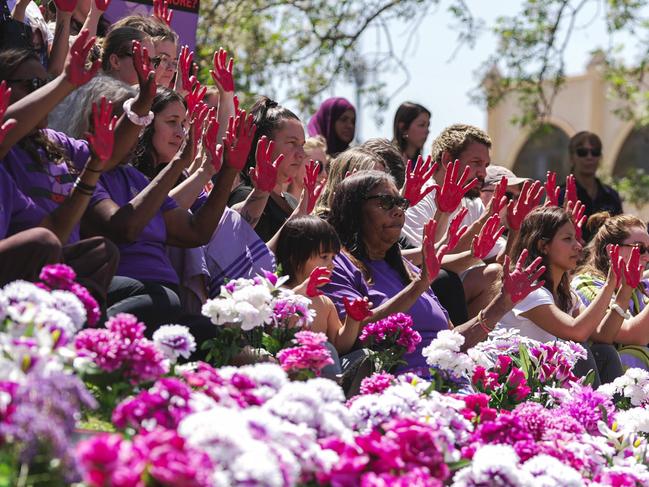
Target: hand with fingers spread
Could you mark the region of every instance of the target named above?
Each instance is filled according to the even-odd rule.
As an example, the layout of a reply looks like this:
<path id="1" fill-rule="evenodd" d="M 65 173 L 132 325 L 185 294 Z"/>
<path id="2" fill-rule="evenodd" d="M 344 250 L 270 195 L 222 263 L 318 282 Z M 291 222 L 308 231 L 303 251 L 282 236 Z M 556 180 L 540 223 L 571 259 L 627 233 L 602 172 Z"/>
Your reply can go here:
<path id="1" fill-rule="evenodd" d="M 246 112 L 242 110 L 236 118 L 230 117 L 227 130 L 226 135 L 223 139 L 224 148 L 227 153 L 226 161 L 228 166 L 239 171 L 243 170 L 249 154 L 256 130 L 252 113 L 246 117 Z"/>
<path id="2" fill-rule="evenodd" d="M 101 66 L 101 62 L 97 59 L 88 70 L 85 64 L 89 53 L 95 43 L 96 37 L 89 37 L 89 30 L 83 29 L 70 47 L 64 70 L 66 79 L 73 85 L 77 87 L 81 86 L 93 78 Z"/>
<path id="3" fill-rule="evenodd" d="M 317 201 L 325 186 L 326 180 L 318 183 L 318 178 L 320 170 L 320 163 L 311 160 L 306 166 L 305 175 L 303 181 L 307 194 L 308 199 L 307 210 L 307 214 L 311 214 L 311 213 L 315 207 Z"/>
<path id="4" fill-rule="evenodd" d="M 346 296 L 343 297 L 343 301 L 347 316 L 356 321 L 360 322 L 372 316 L 373 312 L 371 310 L 372 303 L 370 303 L 367 297 L 359 298 L 361 297 L 356 298 L 351 302 Z"/>
<path id="5" fill-rule="evenodd" d="M 187 104 L 187 108 L 188 118 L 193 118 L 196 109 L 205 97 L 207 87 L 203 87 L 197 82 L 193 87 L 190 93 L 187 94 L 185 98 Z"/>
<path id="6" fill-rule="evenodd" d="M 644 269 L 644 265 L 641 264 L 640 259 L 640 252 L 639 248 L 635 247 L 631 250 L 631 255 L 626 265 L 622 264 L 623 266 L 625 281 L 628 286 L 634 289 L 638 286 L 642 277 Z"/>
<path id="7" fill-rule="evenodd" d="M 233 63 L 233 58 L 227 59 L 228 53 L 225 49 L 219 47 L 219 50 L 213 54 L 213 65 L 214 69 L 210 71 L 212 77 L 219 90 L 223 92 L 234 92 Z"/>
<path id="8" fill-rule="evenodd" d="M 318 288 L 329 283 L 330 281 L 331 271 L 326 267 L 315 267 L 309 277 L 306 289 L 306 293 L 307 297 L 315 297 L 323 294 L 318 290 Z"/>
<path id="9" fill-rule="evenodd" d="M 3 120 L 6 111 L 8 107 L 11 96 L 11 88 L 8 88 L 4 79 L 0 84 L 0 120 Z M 3 123 L 0 127 L 0 142 L 1 144 L 6 135 L 18 122 L 14 119 L 9 119 Z"/>
<path id="10" fill-rule="evenodd" d="M 93 152 L 99 161 L 105 162 L 111 158 L 113 152 L 114 142 L 114 131 L 118 118 L 112 115 L 113 109 L 112 102 L 108 101 L 103 96 L 100 102 L 92 105 L 93 128 L 93 132 L 85 134 L 87 139 Z"/>
<path id="11" fill-rule="evenodd" d="M 182 86 L 183 90 L 188 93 L 192 92 L 194 85 L 198 83 L 196 76 L 191 75 L 192 66 L 194 53 L 185 44 L 181 49 L 178 61 L 179 74 L 181 78 Z"/>
<path id="12" fill-rule="evenodd" d="M 434 185 L 437 189 L 435 197 L 437 208 L 441 211 L 447 213 L 453 212 L 460 204 L 462 199 L 467 192 L 478 185 L 479 181 L 475 178 L 470 182 L 465 184 L 469 174 L 469 168 L 465 167 L 462 175 L 458 180 L 457 176 L 460 164 L 459 160 L 448 164 L 442 187 Z"/>
<path id="13" fill-rule="evenodd" d="M 479 234 L 474 237 L 472 243 L 472 252 L 474 256 L 479 259 L 485 259 L 493 248 L 500 237 L 505 232 L 505 227 L 500 225 L 500 218 L 498 214 L 494 214 L 486 222 L 481 229 Z"/>
<path id="14" fill-rule="evenodd" d="M 491 214 L 499 214 L 507 205 L 509 200 L 506 195 L 507 187 L 507 179 L 504 175 L 496 186 L 495 186 L 491 201 L 490 202 L 490 210 Z"/>
<path id="15" fill-rule="evenodd" d="M 430 155 L 424 161 L 421 155 L 419 155 L 413 167 L 412 161 L 408 159 L 405 177 L 405 182 L 402 193 L 405 198 L 409 200 L 411 207 L 416 205 L 427 195 L 435 189 L 434 183 L 424 188 L 424 187 L 431 179 L 437 167 L 437 163 L 433 163 Z"/>
<path id="16" fill-rule="evenodd" d="M 556 172 L 548 171 L 546 176 L 545 189 L 546 195 L 545 206 L 559 206 L 560 188 L 557 186 L 556 181 L 557 176 Z"/>
<path id="17" fill-rule="evenodd" d="M 259 191 L 268 192 L 272 192 L 276 185 L 278 170 L 280 164 L 284 158 L 284 154 L 280 154 L 273 162 L 272 156 L 274 148 L 274 141 L 268 141 L 267 136 L 262 136 L 259 140 L 256 149 L 256 166 L 250 170 L 250 176 L 254 185 Z"/>
<path id="18" fill-rule="evenodd" d="M 54 0 L 54 1 L 57 11 L 66 12 L 70 13 L 74 11 L 77 5 L 77 0 Z"/>
<path id="19" fill-rule="evenodd" d="M 208 121 L 207 129 L 205 130 L 203 138 L 203 146 L 206 150 L 212 166 L 216 172 L 219 172 L 221 168 L 223 159 L 223 146 L 217 143 L 217 138 L 219 127 L 219 122 L 214 118 Z"/>
<path id="20" fill-rule="evenodd" d="M 564 208 L 566 208 L 568 204 L 572 202 L 573 204 L 578 200 L 576 184 L 576 180 L 573 174 L 569 174 L 566 179 L 566 187 L 564 201 Z"/>
<path id="21" fill-rule="evenodd" d="M 451 221 L 449 226 L 448 233 L 448 237 L 447 244 L 449 252 L 453 250 L 457 245 L 468 229 L 469 228 L 465 225 L 462 226 L 462 222 L 468 213 L 468 209 L 464 207 L 460 209 L 460 210 Z"/>
<path id="22" fill-rule="evenodd" d="M 581 201 L 577 200 L 574 202 L 568 202 L 566 206 L 566 212 L 571 213 L 571 217 L 575 230 L 576 238 L 579 242 L 583 242 L 582 235 L 582 226 L 587 222 L 587 217 L 585 214 L 586 207 Z"/>
<path id="23" fill-rule="evenodd" d="M 163 22 L 170 26 L 173 15 L 173 11 L 168 8 L 168 0 L 153 0 L 153 16 L 159 19 Z"/>
<path id="24" fill-rule="evenodd" d="M 538 206 L 544 189 L 539 180 L 532 183 L 529 180 L 524 182 L 519 198 L 515 201 L 510 201 L 507 208 L 507 222 L 510 229 L 515 230 L 519 230 L 525 218 L 534 208 Z"/>
<path id="25" fill-rule="evenodd" d="M 199 102 L 198 106 L 194 109 L 194 116 L 190 122 L 195 128 L 194 154 L 198 154 L 198 147 L 199 143 L 203 140 L 204 128 L 204 123 L 208 116 L 210 110 L 209 106 L 202 102 Z"/>
<path id="26" fill-rule="evenodd" d="M 448 245 L 442 245 L 439 250 L 436 251 L 435 246 L 435 235 L 437 223 L 433 218 L 424 227 L 424 235 L 422 247 L 424 266 L 422 273 L 422 276 L 425 280 L 428 286 L 433 281 L 440 271 L 443 257 L 448 253 L 449 249 Z"/>
<path id="27" fill-rule="evenodd" d="M 621 283 L 624 276 L 624 263 L 623 259 L 619 256 L 620 250 L 620 246 L 616 244 L 608 244 L 606 249 L 610 260 L 610 270 L 609 274 L 615 277 L 615 287 L 617 288 Z"/>
<path id="28" fill-rule="evenodd" d="M 503 286 L 506 294 L 508 294 L 511 302 L 515 304 L 523 299 L 532 292 L 544 285 L 544 281 L 535 282 L 542 277 L 546 270 L 545 266 L 541 266 L 542 259 L 539 255 L 527 268 L 523 268 L 528 255 L 527 249 L 523 249 L 514 269 L 510 271 L 510 261 L 509 256 L 505 256 L 503 267 Z"/>
<path id="29" fill-rule="evenodd" d="M 138 82 L 140 88 L 138 98 L 144 97 L 148 100 L 152 101 L 156 94 L 157 86 L 155 80 L 155 71 L 152 66 L 148 51 L 139 41 L 134 40 L 132 43 L 133 55 L 133 62 L 134 68 L 138 77 Z"/>

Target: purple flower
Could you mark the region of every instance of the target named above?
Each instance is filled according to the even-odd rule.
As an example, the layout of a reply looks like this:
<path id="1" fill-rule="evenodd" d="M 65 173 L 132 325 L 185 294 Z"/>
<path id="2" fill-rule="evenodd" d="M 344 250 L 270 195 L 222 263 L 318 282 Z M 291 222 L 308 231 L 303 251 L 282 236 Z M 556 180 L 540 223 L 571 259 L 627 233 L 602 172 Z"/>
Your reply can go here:
<path id="1" fill-rule="evenodd" d="M 188 327 L 180 325 L 164 325 L 154 332 L 153 337 L 153 341 L 160 350 L 162 350 L 166 357 L 174 363 L 182 356 L 187 359 L 196 349 L 196 342 Z"/>
<path id="2" fill-rule="evenodd" d="M 183 377 L 189 386 L 202 392 L 214 400 L 218 403 L 227 405 L 233 404 L 241 408 L 245 408 L 252 406 L 260 405 L 264 402 L 256 393 L 257 384 L 251 379 L 245 375 L 236 373 L 229 379 L 222 376 L 217 369 L 203 362 L 199 362 L 196 370 L 184 372 Z"/>
<path id="3" fill-rule="evenodd" d="M 559 406 L 558 411 L 571 417 L 578 421 L 586 430 L 589 434 L 599 434 L 598 423 L 606 418 L 608 426 L 612 424 L 615 411 L 611 398 L 599 392 L 593 390 L 591 386 L 586 386 L 574 385 L 570 394 Z"/>
<path id="4" fill-rule="evenodd" d="M 323 345 L 327 340 L 326 334 L 320 333 L 316 333 L 308 331 L 302 331 L 295 334 L 295 340 L 299 346 L 280 350 L 276 356 L 282 368 L 289 373 L 311 372 L 319 376 L 322 368 L 333 363 L 330 351 Z"/>
<path id="5" fill-rule="evenodd" d="M 392 385 L 396 379 L 392 374 L 386 373 L 376 373 L 371 376 L 363 379 L 360 386 L 360 394 L 364 395 L 371 394 L 379 394 Z"/>
<path id="6" fill-rule="evenodd" d="M 87 315 L 87 321 L 88 325 L 93 326 L 97 323 L 101 315 L 101 311 L 98 303 L 96 300 L 85 287 L 77 283 L 73 283 L 69 289 L 69 291 L 76 295 L 85 307 Z"/>
<path id="7" fill-rule="evenodd" d="M 106 322 L 106 328 L 123 340 L 133 342 L 144 337 L 145 325 L 139 321 L 135 316 L 125 313 L 121 313 L 111 318 Z"/>
<path id="8" fill-rule="evenodd" d="M 359 338 L 361 342 L 377 346 L 384 349 L 397 345 L 404 348 L 406 353 L 410 353 L 414 352 L 417 346 L 421 341 L 421 335 L 412 329 L 413 323 L 411 317 L 403 313 L 396 313 L 382 320 L 365 325 Z"/>
<path id="9" fill-rule="evenodd" d="M 145 487 L 142 477 L 146 464 L 140 452 L 132 447 L 130 443 L 117 434 L 104 433 L 82 441 L 77 445 L 76 454 L 84 482 L 90 487 Z"/>
<path id="10" fill-rule="evenodd" d="M 39 278 L 48 286 L 53 289 L 58 289 L 69 290 L 70 286 L 76 281 L 76 273 L 72 268 L 64 264 L 53 264 L 51 265 L 47 265 L 42 268 Z"/>

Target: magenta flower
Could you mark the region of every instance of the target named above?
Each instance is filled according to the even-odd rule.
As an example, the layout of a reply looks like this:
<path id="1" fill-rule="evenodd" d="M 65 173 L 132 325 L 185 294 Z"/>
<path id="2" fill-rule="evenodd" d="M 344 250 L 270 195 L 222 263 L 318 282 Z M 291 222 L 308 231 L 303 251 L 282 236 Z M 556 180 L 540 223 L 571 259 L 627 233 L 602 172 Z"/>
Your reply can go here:
<path id="1" fill-rule="evenodd" d="M 310 375 L 311 373 L 319 376 L 322 370 L 326 365 L 333 364 L 330 351 L 324 345 L 327 341 L 326 335 L 322 333 L 316 333 L 308 331 L 302 331 L 295 334 L 295 341 L 298 346 L 281 350 L 277 353 L 277 358 L 281 366 L 287 373 L 302 374 Z"/>
<path id="2" fill-rule="evenodd" d="M 363 379 L 360 386 L 360 394 L 364 395 L 371 394 L 379 394 L 392 385 L 396 379 L 392 374 L 386 373 L 375 373 L 371 376 Z"/>
<path id="3" fill-rule="evenodd" d="M 43 267 L 39 276 L 39 277 L 49 288 L 56 289 L 68 290 L 75 281 L 76 279 L 76 273 L 72 268 L 64 264 L 51 264 Z"/>
<path id="4" fill-rule="evenodd" d="M 105 433 L 94 436 L 87 440 L 82 440 L 77 446 L 77 458 L 84 482 L 90 487 L 103 487 L 107 486 L 116 487 L 121 486 L 144 487 L 146 483 L 141 479 L 146 464 L 139 451 L 131 447 L 130 443 L 122 439 L 121 435 Z"/>
<path id="5" fill-rule="evenodd" d="M 205 394 L 213 399 L 218 403 L 226 405 L 233 404 L 241 408 L 246 408 L 250 406 L 257 406 L 263 404 L 263 399 L 256 394 L 256 389 L 258 385 L 250 378 L 242 374 L 233 374 L 230 379 L 223 377 L 218 370 L 203 362 L 199 362 L 196 370 L 184 372 L 183 376 L 187 384 L 191 387 Z"/>

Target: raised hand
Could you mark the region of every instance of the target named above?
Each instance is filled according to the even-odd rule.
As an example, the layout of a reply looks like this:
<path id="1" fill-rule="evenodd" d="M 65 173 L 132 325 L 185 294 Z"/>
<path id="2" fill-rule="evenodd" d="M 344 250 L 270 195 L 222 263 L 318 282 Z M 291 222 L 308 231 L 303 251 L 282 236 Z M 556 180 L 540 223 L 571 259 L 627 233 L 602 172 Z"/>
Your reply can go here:
<path id="1" fill-rule="evenodd" d="M 505 256 L 503 267 L 503 286 L 506 294 L 508 294 L 511 302 L 515 304 L 523 299 L 530 293 L 544 285 L 544 280 L 540 281 L 534 284 L 545 272 L 545 266 L 541 266 L 542 259 L 539 255 L 527 268 L 523 268 L 528 255 L 527 249 L 523 249 L 514 269 L 510 271 L 510 261 L 509 256 Z"/>
<path id="2" fill-rule="evenodd" d="M 556 184 L 557 173 L 548 170 L 546 177 L 545 188 L 546 195 L 545 206 L 559 206 L 559 202 L 560 188 Z"/>
<path id="3" fill-rule="evenodd" d="M 11 96 L 11 88 L 8 88 L 4 79 L 0 84 L 0 120 L 2 120 L 6 111 L 8 107 Z M 17 123 L 16 119 L 9 119 L 3 123 L 0 127 L 0 142 L 1 144 L 6 135 Z"/>
<path id="4" fill-rule="evenodd" d="M 451 221 L 449 226 L 448 233 L 448 238 L 447 242 L 448 250 L 451 251 L 456 247 L 462 237 L 468 229 L 467 225 L 462 226 L 462 222 L 466 216 L 468 212 L 467 208 L 463 207 L 460 210 Z"/>
<path id="5" fill-rule="evenodd" d="M 206 150 L 212 166 L 216 172 L 220 171 L 223 159 L 223 147 L 221 144 L 217 144 L 217 136 L 219 128 L 219 124 L 215 117 L 208 121 L 207 128 L 204 133 L 203 140 L 203 146 Z"/>
<path id="6" fill-rule="evenodd" d="M 163 22 L 170 26 L 173 15 L 173 11 L 168 8 L 168 0 L 153 0 L 153 16 L 159 19 Z"/>
<path id="7" fill-rule="evenodd" d="M 625 266 L 623 264 L 624 274 L 625 280 L 627 285 L 635 289 L 639 284 L 643 274 L 644 266 L 640 262 L 640 252 L 638 247 L 634 247 L 631 252 L 629 260 Z"/>
<path id="8" fill-rule="evenodd" d="M 191 75 L 192 66 L 194 53 L 186 45 L 181 48 L 178 64 L 182 85 L 183 90 L 188 93 L 192 92 L 193 87 L 198 83 L 196 76 Z"/>
<path id="9" fill-rule="evenodd" d="M 441 267 L 442 258 L 449 251 L 448 245 L 442 245 L 439 250 L 436 251 L 435 246 L 435 239 L 434 239 L 437 223 L 433 218 L 424 226 L 424 235 L 422 247 L 422 251 L 424 264 L 424 268 L 422 274 L 429 284 L 433 281 L 440 271 Z"/>
<path id="10" fill-rule="evenodd" d="M 198 144 L 202 141 L 204 132 L 204 123 L 208 116 L 210 110 L 209 106 L 200 101 L 194 111 L 194 115 L 190 122 L 194 126 L 195 130 L 194 151 L 195 156 L 198 152 Z"/>
<path id="11" fill-rule="evenodd" d="M 309 277 L 306 289 L 306 293 L 307 297 L 315 297 L 323 294 L 318 290 L 318 288 L 329 283 L 330 279 L 331 271 L 326 267 L 315 267 Z"/>
<path id="12" fill-rule="evenodd" d="M 66 12 L 73 12 L 75 9 L 77 4 L 77 0 L 54 0 L 54 1 L 57 11 Z"/>
<path id="13" fill-rule="evenodd" d="M 468 191 L 478 185 L 479 181 L 475 178 L 470 182 L 465 184 L 469 174 L 469 168 L 465 167 L 462 175 L 458 181 L 457 177 L 460 163 L 458 159 L 457 161 L 448 164 L 442 187 L 435 185 L 437 191 L 435 196 L 437 208 L 441 211 L 447 213 L 453 212 L 460 204 L 461 200 Z"/>
<path id="14" fill-rule="evenodd" d="M 142 96 L 152 101 L 156 94 L 157 86 L 155 80 L 155 72 L 152 66 L 147 49 L 141 45 L 139 41 L 134 40 L 132 43 L 133 55 L 133 64 L 138 78 L 139 88 L 140 88 L 138 98 Z"/>
<path id="15" fill-rule="evenodd" d="M 326 180 L 318 184 L 318 179 L 320 164 L 311 160 L 306 166 L 305 176 L 303 181 L 307 194 L 308 199 L 307 210 L 307 214 L 311 213 L 315 207 L 317 200 L 324 189 Z"/>
<path id="16" fill-rule="evenodd" d="M 507 220 L 509 228 L 513 230 L 517 230 L 521 228 L 522 222 L 525 218 L 533 209 L 539 205 L 541 196 L 544 189 L 539 181 L 535 181 L 532 183 L 529 181 L 525 181 L 520 195 L 518 200 L 509 202 L 507 209 Z"/>
<path id="17" fill-rule="evenodd" d="M 112 0 L 94 0 L 94 4 L 96 5 L 97 9 L 103 12 L 106 11 L 111 1 Z"/>
<path id="18" fill-rule="evenodd" d="M 373 315 L 373 313 L 370 308 L 371 308 L 372 304 L 367 297 L 361 298 L 356 298 L 351 302 L 346 296 L 343 297 L 343 301 L 347 316 L 356 321 L 360 322 Z"/>
<path id="19" fill-rule="evenodd" d="M 567 205 L 572 202 L 573 206 L 577 200 L 578 201 L 577 191 L 576 186 L 576 181 L 574 175 L 571 174 L 566 177 L 566 188 L 564 202 L 564 207 L 567 208 Z"/>
<path id="20" fill-rule="evenodd" d="M 197 82 L 185 98 L 187 105 L 187 109 L 188 117 L 192 118 L 196 109 L 205 97 L 207 87 L 203 87 Z"/>
<path id="21" fill-rule="evenodd" d="M 610 262 L 610 269 L 616 279 L 615 283 L 615 287 L 618 288 L 624 275 L 624 264 L 623 259 L 619 256 L 620 250 L 620 246 L 616 244 L 608 244 L 607 247 L 607 252 L 609 256 Z"/>
<path id="22" fill-rule="evenodd" d="M 89 81 L 97 72 L 102 64 L 97 59 L 88 70 L 85 65 L 89 53 L 95 43 L 96 37 L 89 37 L 89 33 L 87 29 L 83 29 L 79 34 L 70 48 L 64 69 L 66 79 L 75 86 L 81 86 Z"/>
<path id="23" fill-rule="evenodd" d="M 582 228 L 587 220 L 587 216 L 584 214 L 586 209 L 585 205 L 579 200 L 574 201 L 576 202 L 568 202 L 566 206 L 567 212 L 571 213 L 571 215 L 576 234 L 576 238 L 579 242 L 583 242 L 582 235 Z"/>
<path id="24" fill-rule="evenodd" d="M 499 214 L 502 209 L 505 208 L 508 202 L 508 199 L 506 195 L 507 185 L 507 179 L 504 175 L 496 186 L 495 186 L 491 201 L 490 202 L 490 208 L 491 214 Z"/>
<path id="25" fill-rule="evenodd" d="M 424 185 L 431 179 L 437 167 L 437 163 L 433 163 L 430 155 L 424 161 L 421 155 L 419 155 L 413 167 L 412 161 L 408 159 L 405 177 L 405 182 L 403 190 L 403 196 L 410 201 L 410 206 L 414 206 L 420 202 L 425 196 L 435 189 L 434 183 L 424 189 Z"/>
<path id="26" fill-rule="evenodd" d="M 99 161 L 104 162 L 110 159 L 113 153 L 114 141 L 114 131 L 118 118 L 112 115 L 113 109 L 112 102 L 108 101 L 103 96 L 99 103 L 93 104 L 92 108 L 93 126 L 93 132 L 85 134 L 87 139 L 93 152 Z"/>
<path id="27" fill-rule="evenodd" d="M 254 137 L 256 129 L 252 114 L 246 116 L 246 112 L 242 110 L 236 118 L 230 117 L 227 130 L 223 142 L 224 147 L 227 152 L 227 157 L 226 159 L 228 166 L 241 171 L 246 163 Z"/>
<path id="28" fill-rule="evenodd" d="M 254 185 L 259 191 L 268 192 L 272 192 L 276 184 L 279 165 L 285 157 L 281 154 L 272 162 L 272 155 L 274 148 L 274 141 L 268 141 L 267 136 L 262 136 L 259 140 L 256 149 L 256 164 L 254 168 L 251 167 L 250 176 Z"/>
<path id="29" fill-rule="evenodd" d="M 225 92 L 234 92 L 233 63 L 233 58 L 227 59 L 228 52 L 222 48 L 219 48 L 219 51 L 214 53 L 213 62 L 214 69 L 210 71 L 212 77 L 219 90 Z"/>
<path id="30" fill-rule="evenodd" d="M 486 222 L 481 229 L 479 234 L 473 238 L 472 245 L 472 251 L 475 258 L 482 259 L 486 258 L 495 245 L 497 240 L 504 233 L 505 227 L 500 225 L 500 218 L 498 214 L 494 214 Z"/>

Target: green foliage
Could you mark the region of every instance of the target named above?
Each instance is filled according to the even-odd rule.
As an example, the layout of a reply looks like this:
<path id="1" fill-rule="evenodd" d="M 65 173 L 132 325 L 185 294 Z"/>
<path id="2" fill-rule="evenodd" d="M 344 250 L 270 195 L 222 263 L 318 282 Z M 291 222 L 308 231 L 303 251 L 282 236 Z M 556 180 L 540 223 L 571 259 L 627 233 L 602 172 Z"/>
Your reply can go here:
<path id="1" fill-rule="evenodd" d="M 638 168 L 631 168 L 625 176 L 611 179 L 607 182 L 616 189 L 621 195 L 624 201 L 629 203 L 637 207 L 642 207 L 649 202 L 649 176 L 644 169 Z"/>

